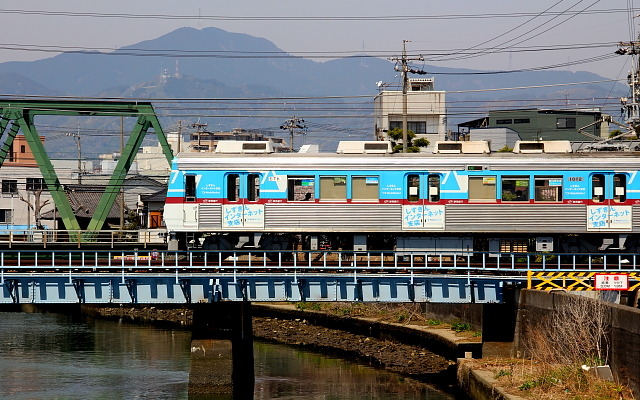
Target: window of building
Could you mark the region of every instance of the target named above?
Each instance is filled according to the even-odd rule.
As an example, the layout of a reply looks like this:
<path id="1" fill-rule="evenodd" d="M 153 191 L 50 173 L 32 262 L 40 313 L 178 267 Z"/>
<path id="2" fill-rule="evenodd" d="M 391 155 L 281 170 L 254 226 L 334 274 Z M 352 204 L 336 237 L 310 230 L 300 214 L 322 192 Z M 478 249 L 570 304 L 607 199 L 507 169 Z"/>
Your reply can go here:
<path id="1" fill-rule="evenodd" d="M 427 126 L 426 121 L 408 121 L 407 126 L 408 130 L 412 131 L 416 134 L 427 134 Z M 390 121 L 390 129 L 402 129 L 402 121 Z M 437 133 L 436 131 L 432 133 Z"/>
<path id="2" fill-rule="evenodd" d="M 605 178 L 603 174 L 593 174 L 592 177 L 592 201 L 599 203 L 604 202 L 605 198 Z"/>
<path id="3" fill-rule="evenodd" d="M 440 175 L 434 174 L 428 176 L 429 190 L 429 195 L 428 197 L 430 202 L 436 202 L 440 200 Z"/>
<path id="4" fill-rule="evenodd" d="M 346 176 L 324 176 L 320 178 L 320 200 L 346 200 L 347 196 Z"/>
<path id="5" fill-rule="evenodd" d="M 197 145 L 192 145 L 192 148 L 197 151 L 208 151 L 210 147 L 208 146 L 210 145 L 204 145 L 200 144 L 200 145 L 195 144 Z"/>
<path id="6" fill-rule="evenodd" d="M 476 201 L 496 201 L 496 176 L 469 176 L 468 180 L 468 184 L 469 200 Z"/>
<path id="7" fill-rule="evenodd" d="M 367 176 L 365 177 L 352 177 L 351 183 L 352 185 L 352 200 L 370 201 L 379 199 L 379 176 Z"/>
<path id="8" fill-rule="evenodd" d="M 5 195 L 10 195 L 14 194 L 18 192 L 17 181 L 18 180 L 2 180 L 1 186 L 2 194 Z"/>
<path id="9" fill-rule="evenodd" d="M 185 175 L 185 201 L 192 202 L 196 201 L 196 175 Z"/>
<path id="10" fill-rule="evenodd" d="M 530 118 L 515 118 L 514 121 L 515 124 L 519 124 L 530 123 Z"/>
<path id="11" fill-rule="evenodd" d="M 0 209 L 0 223 L 12 223 L 12 210 L 10 209 Z"/>
<path id="12" fill-rule="evenodd" d="M 576 118 L 557 118 L 556 127 L 558 129 L 567 129 L 576 128 Z"/>
<path id="13" fill-rule="evenodd" d="M 417 202 L 420 197 L 419 189 L 420 191 L 420 179 L 419 175 L 412 174 L 407 176 L 407 200 L 410 202 Z"/>
<path id="14" fill-rule="evenodd" d="M 248 174 L 247 177 L 247 191 L 248 189 L 247 198 L 250 201 L 258 201 L 260 197 L 260 176 L 257 174 Z"/>
<path id="15" fill-rule="evenodd" d="M 502 201 L 529 201 L 529 176 L 503 176 L 501 180 L 502 188 Z"/>
<path id="16" fill-rule="evenodd" d="M 46 183 L 45 183 L 43 178 L 26 178 L 26 190 L 31 191 L 46 190 L 47 188 Z"/>
<path id="17" fill-rule="evenodd" d="M 311 201 L 315 199 L 315 180 L 313 176 L 299 176 L 295 177 L 293 176 L 288 178 L 288 201 Z"/>
<path id="18" fill-rule="evenodd" d="M 541 177 L 537 176 L 535 178 L 535 201 L 552 202 L 562 202 L 562 176 Z"/>
<path id="19" fill-rule="evenodd" d="M 622 202 L 626 201 L 626 175 L 622 174 L 615 174 L 613 178 L 613 188 L 614 186 L 613 200 L 616 202 Z"/>
<path id="20" fill-rule="evenodd" d="M 25 145 L 21 145 L 20 148 L 20 152 L 22 153 L 26 153 L 26 147 Z"/>
<path id="21" fill-rule="evenodd" d="M 500 125 L 507 124 L 512 124 L 512 119 L 498 119 L 497 121 L 496 119 L 496 124 Z"/>
<path id="22" fill-rule="evenodd" d="M 240 194 L 240 179 L 238 174 L 228 174 L 227 176 L 226 197 L 227 201 L 238 201 Z"/>

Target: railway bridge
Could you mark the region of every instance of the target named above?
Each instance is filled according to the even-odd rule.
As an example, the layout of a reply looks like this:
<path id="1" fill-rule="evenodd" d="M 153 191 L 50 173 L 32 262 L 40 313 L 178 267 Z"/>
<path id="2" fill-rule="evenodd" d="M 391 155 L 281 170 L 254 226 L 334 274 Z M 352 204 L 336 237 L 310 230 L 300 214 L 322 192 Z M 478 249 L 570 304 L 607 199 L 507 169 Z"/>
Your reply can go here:
<path id="1" fill-rule="evenodd" d="M 512 341 L 515 324 L 513 297 L 516 287 L 546 287 L 579 290 L 593 290 L 595 274 L 603 273 L 629 276 L 629 290 L 637 290 L 640 286 L 637 276 L 638 264 L 635 254 L 518 254 L 462 253 L 458 254 L 374 252 L 262 251 L 172 251 L 148 249 L 111 250 L 4 249 L 0 254 L 0 304 L 62 304 L 147 305 L 174 304 L 193 310 L 191 370 L 189 381 L 189 394 L 233 393 L 234 398 L 249 398 L 253 392 L 253 366 L 251 302 L 311 301 L 380 302 L 481 303 L 483 308 L 483 343 Z"/>
<path id="2" fill-rule="evenodd" d="M 41 304 L 64 303 L 125 304 L 189 304 L 228 301 L 275 301 L 415 302 L 458 303 L 502 303 L 505 286 L 539 287 L 541 281 L 547 288 L 565 288 L 569 290 L 592 290 L 596 273 L 625 273 L 631 278 L 631 290 L 637 289 L 637 256 L 633 254 L 532 254 L 525 253 L 495 254 L 474 252 L 455 254 L 421 253 L 397 255 L 393 252 L 350 252 L 284 251 L 280 252 L 248 251 L 160 251 L 151 249 L 137 250 L 4 250 L 0 255 L 0 304 L 30 303 Z"/>

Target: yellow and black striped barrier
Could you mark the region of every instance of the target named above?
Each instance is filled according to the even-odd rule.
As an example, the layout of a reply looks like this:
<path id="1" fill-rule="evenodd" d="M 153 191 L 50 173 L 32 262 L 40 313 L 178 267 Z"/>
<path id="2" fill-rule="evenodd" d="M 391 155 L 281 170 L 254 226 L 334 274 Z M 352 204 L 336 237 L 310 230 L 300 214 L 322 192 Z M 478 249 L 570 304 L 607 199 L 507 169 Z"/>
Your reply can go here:
<path id="1" fill-rule="evenodd" d="M 541 272 L 527 271 L 527 289 L 543 290 L 562 289 L 570 291 L 586 291 L 595 290 L 594 285 L 594 275 L 597 273 L 618 273 L 613 271 L 583 272 Z M 624 273 L 629 276 L 629 291 L 640 290 L 640 275 L 636 272 Z"/>

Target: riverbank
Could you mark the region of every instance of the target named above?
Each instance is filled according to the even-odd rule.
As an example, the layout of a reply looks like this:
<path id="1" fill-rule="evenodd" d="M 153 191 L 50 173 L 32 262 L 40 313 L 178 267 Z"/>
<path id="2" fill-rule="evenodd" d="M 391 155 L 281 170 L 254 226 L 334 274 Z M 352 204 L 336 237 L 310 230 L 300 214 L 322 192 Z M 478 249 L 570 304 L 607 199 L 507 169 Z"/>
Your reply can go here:
<path id="1" fill-rule="evenodd" d="M 408 343 L 392 340 L 393 334 L 392 330 L 404 330 L 412 328 L 402 324 L 388 324 L 370 319 L 348 318 L 340 318 L 315 311 L 301 311 L 292 304 L 269 305 L 265 304 L 257 304 L 253 306 L 254 316 L 252 320 L 254 337 L 258 339 L 302 347 L 316 351 L 340 355 L 346 358 L 354 359 L 410 377 L 429 382 L 439 382 L 444 375 L 454 379 L 455 362 L 444 355 L 452 353 L 450 342 L 446 347 L 434 352 L 417 343 Z M 168 309 L 153 307 L 98 307 L 86 306 L 83 311 L 90 316 L 139 323 L 188 328 L 192 322 L 192 314 L 190 309 Z M 455 332 L 448 332 L 446 328 L 430 328 L 420 327 L 423 335 L 428 334 L 434 338 L 440 338 L 435 342 L 444 343 L 455 339 Z M 456 338 L 462 345 L 467 344 L 467 340 Z M 422 342 L 430 340 L 423 337 Z M 479 344 L 479 338 L 473 341 Z"/>

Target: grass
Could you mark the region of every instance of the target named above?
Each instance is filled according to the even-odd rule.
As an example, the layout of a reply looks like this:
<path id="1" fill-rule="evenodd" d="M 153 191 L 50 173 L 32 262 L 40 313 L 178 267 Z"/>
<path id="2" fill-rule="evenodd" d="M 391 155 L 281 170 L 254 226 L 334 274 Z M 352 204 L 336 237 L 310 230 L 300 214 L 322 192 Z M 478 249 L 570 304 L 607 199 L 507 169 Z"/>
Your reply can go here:
<path id="1" fill-rule="evenodd" d="M 629 388 L 617 382 L 604 381 L 588 371 L 583 370 L 581 366 L 573 365 L 551 364 L 522 359 L 497 359 L 493 360 L 469 360 L 470 368 L 485 370 L 492 372 L 497 385 L 502 387 L 509 393 L 525 398 L 544 400 L 630 400 L 634 398 Z"/>
<path id="2" fill-rule="evenodd" d="M 427 318 L 423 310 L 419 304 L 377 303 L 356 303 L 324 302 L 298 302 L 294 304 L 298 310 L 318 311 L 342 317 L 366 318 L 370 318 L 382 321 L 402 324 L 424 326 L 441 329 L 448 329 L 452 330 L 462 337 L 480 339 L 482 335 L 482 331 L 474 331 L 470 324 L 459 321 L 447 322 L 437 319 Z"/>

